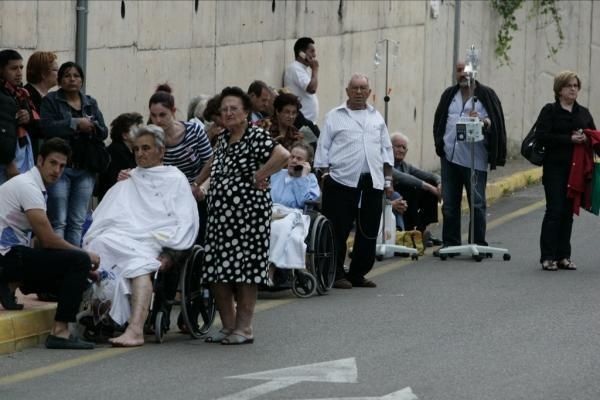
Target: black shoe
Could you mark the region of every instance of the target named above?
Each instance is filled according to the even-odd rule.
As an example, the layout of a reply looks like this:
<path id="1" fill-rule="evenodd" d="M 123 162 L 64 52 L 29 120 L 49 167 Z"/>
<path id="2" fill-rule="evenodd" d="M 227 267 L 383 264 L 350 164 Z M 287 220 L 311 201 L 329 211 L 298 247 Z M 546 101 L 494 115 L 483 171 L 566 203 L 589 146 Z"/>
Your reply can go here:
<path id="1" fill-rule="evenodd" d="M 0 302 L 5 310 L 22 310 L 24 306 L 16 302 L 16 298 L 13 292 L 11 292 L 6 282 L 0 282 Z"/>
<path id="2" fill-rule="evenodd" d="M 49 335 L 46 340 L 46 348 L 51 349 L 67 349 L 86 350 L 90 350 L 95 348 L 95 344 L 90 342 L 85 341 L 70 335 L 69 338 L 64 338 L 52 335 Z"/>
<path id="3" fill-rule="evenodd" d="M 443 246 L 436 250 L 432 254 L 436 257 L 441 257 L 440 250 L 451 246 Z M 443 255 L 451 258 L 460 255 L 460 253 L 447 253 Z"/>
<path id="4" fill-rule="evenodd" d="M 37 296 L 39 301 L 50 302 L 58 302 L 58 297 L 56 294 L 48 292 L 41 292 L 43 293 L 38 293 Z"/>

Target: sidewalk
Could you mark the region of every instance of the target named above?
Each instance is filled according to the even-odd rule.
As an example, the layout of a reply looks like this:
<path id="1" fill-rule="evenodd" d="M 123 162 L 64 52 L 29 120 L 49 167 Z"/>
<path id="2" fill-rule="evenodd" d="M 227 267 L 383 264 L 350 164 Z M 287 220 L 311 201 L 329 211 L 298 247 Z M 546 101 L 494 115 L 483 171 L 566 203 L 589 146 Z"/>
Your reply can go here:
<path id="1" fill-rule="evenodd" d="M 38 301 L 36 295 L 25 296 L 17 292 L 18 302 L 25 305 L 25 309 L 21 311 L 5 311 L 0 305 L 0 354 L 7 354 L 43 343 L 51 328 L 56 307 L 56 303 L 49 303 Z M 488 174 L 488 182 L 486 193 L 488 205 L 493 203 L 502 197 L 522 188 L 540 181 L 542 172 L 540 167 L 535 168 L 523 158 L 508 160 L 506 165 Z M 464 211 L 468 210 L 466 199 L 463 204 Z"/>

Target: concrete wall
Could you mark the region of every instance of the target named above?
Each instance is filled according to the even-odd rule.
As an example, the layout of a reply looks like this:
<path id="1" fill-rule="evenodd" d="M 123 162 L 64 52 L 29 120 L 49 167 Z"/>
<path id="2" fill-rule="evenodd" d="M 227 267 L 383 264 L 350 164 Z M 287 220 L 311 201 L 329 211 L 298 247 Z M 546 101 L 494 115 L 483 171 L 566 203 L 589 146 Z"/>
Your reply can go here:
<path id="1" fill-rule="evenodd" d="M 430 169 L 438 169 L 439 161 L 433 152 L 432 125 L 434 112 L 442 90 L 453 83 L 452 62 L 455 2 L 448 0 L 441 3 L 437 19 L 430 15 L 430 1 L 347 1 L 276 0 L 274 10 L 272 1 L 200 1 L 196 13 L 193 1 L 126 1 L 126 17 L 120 18 L 121 1 L 89 1 L 87 91 L 98 100 L 108 122 L 121 112 L 138 111 L 147 116 L 147 101 L 158 83 L 171 82 L 182 119 L 190 98 L 201 93 L 212 94 L 227 85 L 238 85 L 244 88 L 254 79 L 261 79 L 276 87 L 281 85 L 284 68 L 293 58 L 293 42 L 302 35 L 315 38 L 321 68 L 318 93 L 322 118 L 328 110 L 345 100 L 344 89 L 351 72 L 363 72 L 371 76 L 374 104 L 383 114 L 385 89 L 385 65 L 374 66 L 375 43 L 385 37 L 399 42 L 400 54 L 396 61 L 390 60 L 389 83 L 391 98 L 389 105 L 389 128 L 406 132 L 412 139 L 409 160 Z M 504 104 L 511 147 L 513 154 L 544 103 L 553 100 L 552 81 L 554 73 L 567 68 L 579 72 L 584 84 L 580 97 L 582 104 L 589 105 L 593 115 L 600 119 L 600 75 L 590 72 L 600 61 L 600 28 L 591 24 L 593 20 L 600 20 L 600 5 L 589 1 L 560 1 L 562 26 L 566 36 L 565 44 L 554 60 L 548 59 L 546 41 L 556 37 L 552 26 L 543 28 L 540 20 L 527 20 L 526 10 L 519 11 L 517 21 L 521 29 L 515 35 L 511 52 L 513 63 L 510 67 L 499 67 L 493 55 L 494 41 L 500 20 L 487 1 L 463 1 L 460 34 L 460 57 L 473 42 L 482 52 L 481 81 L 495 88 Z M 35 49 L 57 51 L 60 63 L 74 58 L 75 45 L 76 1 L 0 1 L 0 47 L 18 48 L 26 58 Z"/>

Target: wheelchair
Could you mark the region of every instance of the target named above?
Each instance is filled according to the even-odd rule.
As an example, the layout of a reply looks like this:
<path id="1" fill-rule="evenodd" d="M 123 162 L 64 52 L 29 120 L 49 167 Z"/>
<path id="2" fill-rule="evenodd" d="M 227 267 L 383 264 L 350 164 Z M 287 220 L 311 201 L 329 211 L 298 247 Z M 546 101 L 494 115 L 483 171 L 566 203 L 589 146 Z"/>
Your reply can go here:
<path id="1" fill-rule="evenodd" d="M 165 272 L 157 271 L 154 276 L 153 285 L 154 289 L 146 324 L 147 332 L 153 332 L 158 343 L 162 343 L 166 334 L 170 328 L 170 318 L 171 310 L 174 305 L 181 306 L 177 324 L 181 331 L 189 333 L 192 338 L 199 339 L 210 330 L 216 314 L 216 305 L 212 291 L 209 285 L 202 282 L 202 277 L 204 250 L 201 246 L 195 245 L 184 263 L 180 268 Z M 181 293 L 179 301 L 175 299 L 177 290 Z"/>
<path id="2" fill-rule="evenodd" d="M 273 279 L 274 286 L 261 286 L 260 290 L 271 291 L 277 291 L 290 289 L 294 295 L 300 298 L 307 298 L 316 294 L 323 295 L 331 288 L 335 279 L 335 255 L 333 229 L 330 221 L 317 211 L 319 202 L 314 201 L 305 203 L 304 214 L 310 217 L 309 232 L 305 240 L 307 246 L 306 255 L 306 269 L 281 269 L 276 267 Z"/>

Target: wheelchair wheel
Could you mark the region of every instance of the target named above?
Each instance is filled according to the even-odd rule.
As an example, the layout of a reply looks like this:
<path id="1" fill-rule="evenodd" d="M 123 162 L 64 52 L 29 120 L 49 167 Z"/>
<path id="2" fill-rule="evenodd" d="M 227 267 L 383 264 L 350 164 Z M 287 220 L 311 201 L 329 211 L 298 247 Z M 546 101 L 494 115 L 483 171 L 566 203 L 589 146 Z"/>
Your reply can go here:
<path id="1" fill-rule="evenodd" d="M 163 343 L 164 337 L 168 329 L 166 325 L 166 320 L 164 311 L 160 310 L 156 315 L 154 326 L 154 332 L 157 344 L 158 343 Z"/>
<path id="2" fill-rule="evenodd" d="M 208 332 L 214 320 L 216 312 L 216 305 L 212 291 L 208 285 L 202 282 L 202 275 L 204 251 L 200 246 L 195 246 L 190 256 L 185 264 L 180 277 L 181 299 L 181 308 L 184 322 L 189 330 L 191 336 L 196 339 L 200 338 Z"/>
<path id="3" fill-rule="evenodd" d="M 292 280 L 292 291 L 297 297 L 302 298 L 306 298 L 310 297 L 316 293 L 317 289 L 317 279 L 313 275 L 308 272 L 301 270 L 294 270 Z"/>
<path id="4" fill-rule="evenodd" d="M 332 286 L 335 279 L 335 256 L 333 230 L 330 221 L 322 215 L 318 215 L 314 220 L 310 235 L 310 240 L 309 247 L 311 254 L 312 261 L 309 266 L 309 271 L 316 277 L 317 283 L 317 293 L 321 295 L 328 291 Z"/>

